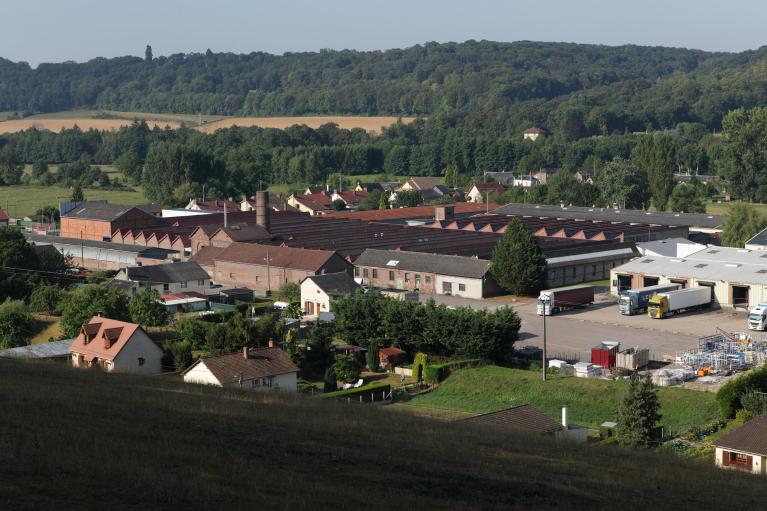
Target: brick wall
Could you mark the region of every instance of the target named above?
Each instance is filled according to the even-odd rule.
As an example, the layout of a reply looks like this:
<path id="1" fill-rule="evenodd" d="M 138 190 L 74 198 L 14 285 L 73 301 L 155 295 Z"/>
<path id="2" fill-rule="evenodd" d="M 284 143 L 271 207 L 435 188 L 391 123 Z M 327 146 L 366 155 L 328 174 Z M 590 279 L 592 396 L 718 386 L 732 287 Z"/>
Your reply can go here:
<path id="1" fill-rule="evenodd" d="M 113 231 L 111 222 L 85 219 L 63 217 L 61 220 L 61 231 L 60 235 L 63 237 L 75 238 L 79 239 L 82 233 L 83 239 L 101 241 L 105 239 L 110 239 Z"/>

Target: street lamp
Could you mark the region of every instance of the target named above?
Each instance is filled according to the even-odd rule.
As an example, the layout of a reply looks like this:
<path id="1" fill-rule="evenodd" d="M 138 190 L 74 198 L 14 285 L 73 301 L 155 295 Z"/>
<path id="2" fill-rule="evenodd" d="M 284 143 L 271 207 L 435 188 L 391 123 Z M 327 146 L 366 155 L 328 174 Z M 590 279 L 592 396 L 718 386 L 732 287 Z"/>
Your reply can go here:
<path id="1" fill-rule="evenodd" d="M 538 301 L 541 306 L 542 310 L 543 324 L 543 338 L 542 361 L 542 378 L 545 383 L 547 378 L 546 374 L 547 366 L 547 349 L 546 343 L 547 339 L 546 326 L 546 318 L 547 314 L 550 309 L 551 301 L 551 297 L 545 294 L 539 297 Z"/>

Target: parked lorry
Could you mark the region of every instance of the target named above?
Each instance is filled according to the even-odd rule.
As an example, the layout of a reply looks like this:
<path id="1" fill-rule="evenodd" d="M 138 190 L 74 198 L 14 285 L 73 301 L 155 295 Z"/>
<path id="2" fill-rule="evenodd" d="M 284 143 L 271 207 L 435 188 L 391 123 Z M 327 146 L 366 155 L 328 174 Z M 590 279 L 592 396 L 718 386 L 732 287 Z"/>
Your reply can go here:
<path id="1" fill-rule="evenodd" d="M 575 286 L 573 287 L 545 290 L 541 291 L 537 303 L 537 315 L 552 315 L 564 310 L 586 307 L 594 301 L 594 286 Z"/>
<path id="2" fill-rule="evenodd" d="M 675 283 L 662 284 L 624 291 L 620 293 L 619 302 L 619 312 L 623 315 L 632 315 L 646 312 L 649 301 L 654 295 L 665 292 L 678 290 L 681 284 Z"/>
<path id="3" fill-rule="evenodd" d="M 701 287 L 694 287 L 657 294 L 650 298 L 648 305 L 648 317 L 655 319 L 660 319 L 687 311 L 694 310 L 709 306 L 711 303 L 711 288 L 703 286 Z"/>
<path id="4" fill-rule="evenodd" d="M 749 312 L 748 319 L 748 325 L 749 329 L 754 330 L 763 331 L 767 330 L 767 304 L 761 303 L 754 308 Z"/>

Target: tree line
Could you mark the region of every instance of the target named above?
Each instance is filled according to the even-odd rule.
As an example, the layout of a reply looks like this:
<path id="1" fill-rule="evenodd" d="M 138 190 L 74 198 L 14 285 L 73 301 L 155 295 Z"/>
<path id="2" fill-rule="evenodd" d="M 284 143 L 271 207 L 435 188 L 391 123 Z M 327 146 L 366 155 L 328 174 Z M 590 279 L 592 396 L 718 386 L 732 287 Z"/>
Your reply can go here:
<path id="1" fill-rule="evenodd" d="M 351 114 L 360 115 L 429 115 L 449 120 L 457 115 L 461 123 L 493 136 L 518 135 L 529 125 L 539 125 L 551 132 L 560 132 L 569 139 L 629 131 L 670 128 L 681 122 L 700 122 L 710 129 L 719 129 L 723 113 L 737 106 L 753 107 L 766 102 L 766 78 L 760 68 L 767 49 L 728 54 L 674 48 L 529 42 L 504 43 L 472 40 L 461 43 L 428 43 L 403 49 L 380 51 L 328 50 L 273 55 L 262 52 L 239 54 L 211 52 L 138 57 L 98 58 L 82 63 L 44 63 L 34 69 L 26 63 L 0 59 L 0 111 L 17 111 L 20 115 L 82 108 L 127 111 L 253 115 Z"/>

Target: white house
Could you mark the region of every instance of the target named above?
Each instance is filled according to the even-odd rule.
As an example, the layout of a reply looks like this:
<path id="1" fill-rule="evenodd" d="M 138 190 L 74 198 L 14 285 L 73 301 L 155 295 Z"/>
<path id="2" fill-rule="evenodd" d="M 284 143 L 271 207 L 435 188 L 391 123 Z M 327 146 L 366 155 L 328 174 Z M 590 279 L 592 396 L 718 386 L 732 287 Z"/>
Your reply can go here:
<path id="1" fill-rule="evenodd" d="M 242 351 L 220 356 L 208 357 L 202 357 L 182 373 L 185 382 L 218 386 L 223 387 L 235 387 L 266 391 L 297 392 L 297 374 L 299 369 L 284 352 L 270 341 L 268 348 L 251 349 L 244 347 Z"/>
<path id="2" fill-rule="evenodd" d="M 542 129 L 537 127 L 532 127 L 525 130 L 523 134 L 523 140 L 530 140 L 534 141 L 543 136 L 544 133 Z"/>
<path id="3" fill-rule="evenodd" d="M 743 471 L 761 475 L 767 474 L 767 414 L 764 414 L 747 422 L 739 428 L 720 438 L 715 444 L 715 462 L 718 467 Z"/>
<path id="4" fill-rule="evenodd" d="M 474 183 L 466 196 L 467 198 L 467 202 L 480 203 L 485 203 L 489 194 L 494 193 L 502 195 L 506 192 L 506 188 L 499 183 L 494 182 L 492 183 Z"/>
<path id="5" fill-rule="evenodd" d="M 69 351 L 71 364 L 75 367 L 96 367 L 109 372 L 124 372 L 140 374 L 156 374 L 162 371 L 161 363 L 163 351 L 146 333 L 139 325 L 110 319 L 98 316 L 94 316 L 89 322 L 81 327 L 80 333 L 70 346 Z"/>
<path id="6" fill-rule="evenodd" d="M 310 276 L 303 280 L 301 284 L 301 302 L 305 316 L 317 316 L 322 312 L 326 312 L 330 311 L 330 307 L 333 300 L 340 296 L 353 293 L 360 289 L 360 285 L 351 277 L 345 272 L 327 274 Z"/>
<path id="7" fill-rule="evenodd" d="M 202 294 L 211 286 L 211 279 L 207 272 L 195 261 L 186 261 L 167 264 L 140 266 L 124 268 L 117 273 L 114 280 L 131 283 L 123 285 L 134 294 L 139 288 L 150 287 L 155 289 L 161 294 L 170 294 L 181 292 L 194 291 Z"/>

